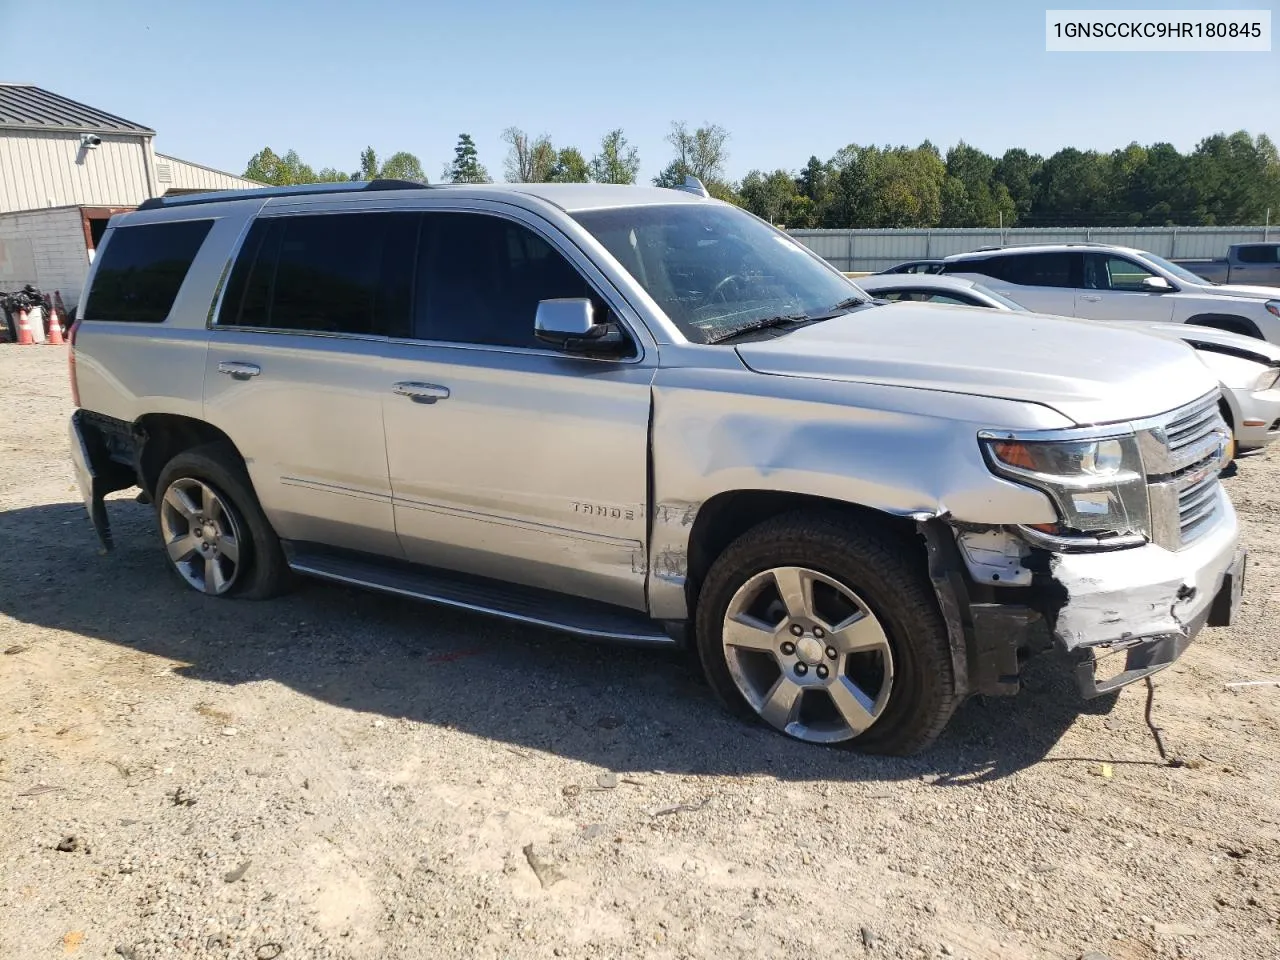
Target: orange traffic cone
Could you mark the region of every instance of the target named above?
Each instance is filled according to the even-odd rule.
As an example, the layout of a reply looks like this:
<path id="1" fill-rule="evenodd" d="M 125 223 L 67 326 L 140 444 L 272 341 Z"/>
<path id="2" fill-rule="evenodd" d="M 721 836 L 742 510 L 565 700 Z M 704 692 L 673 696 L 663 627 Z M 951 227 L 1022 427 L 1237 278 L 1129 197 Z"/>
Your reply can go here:
<path id="1" fill-rule="evenodd" d="M 63 332 L 59 316 L 56 309 L 50 308 L 48 311 L 49 318 L 48 325 L 48 338 L 46 342 L 53 345 L 64 345 L 65 343 Z"/>
<path id="2" fill-rule="evenodd" d="M 29 320 L 29 313 L 25 310 L 18 310 L 18 345 L 32 345 L 34 341 Z"/>

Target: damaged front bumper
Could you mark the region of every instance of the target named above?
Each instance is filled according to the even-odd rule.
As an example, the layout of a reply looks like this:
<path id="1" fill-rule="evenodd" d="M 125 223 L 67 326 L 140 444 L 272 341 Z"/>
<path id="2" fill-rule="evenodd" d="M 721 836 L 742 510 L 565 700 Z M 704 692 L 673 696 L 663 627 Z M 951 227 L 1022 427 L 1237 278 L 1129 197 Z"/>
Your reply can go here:
<path id="1" fill-rule="evenodd" d="M 1194 542 L 1176 551 L 1152 544 L 1112 551 L 1052 553 L 1020 543 L 1012 532 L 993 528 L 976 538 L 937 519 L 919 524 L 929 550 L 930 576 L 949 630 L 957 685 L 962 694 L 1008 695 L 1019 691 L 1021 665 L 1028 656 L 1057 647 L 1075 662 L 1076 681 L 1083 697 L 1095 697 L 1147 677 L 1175 661 L 1204 626 L 1227 626 L 1235 619 L 1241 599 L 1247 557 L 1238 544 L 1237 516 L 1224 492 L 1217 521 Z M 1008 553 L 995 549 L 1005 539 Z"/>
<path id="2" fill-rule="evenodd" d="M 1052 632 L 1057 643 L 1077 661 L 1077 681 L 1084 696 L 1097 696 L 1143 678 L 1173 663 L 1205 625 L 1227 626 L 1235 619 L 1241 600 L 1247 557 L 1239 546 L 1236 515 L 1227 496 L 1223 493 L 1220 518 L 1214 527 L 1184 549 L 1174 552 L 1153 544 L 1114 552 L 1053 555 L 1048 574 L 1063 596 L 1053 615 Z M 1100 670 L 1123 655 L 1123 670 L 1100 680 Z"/>

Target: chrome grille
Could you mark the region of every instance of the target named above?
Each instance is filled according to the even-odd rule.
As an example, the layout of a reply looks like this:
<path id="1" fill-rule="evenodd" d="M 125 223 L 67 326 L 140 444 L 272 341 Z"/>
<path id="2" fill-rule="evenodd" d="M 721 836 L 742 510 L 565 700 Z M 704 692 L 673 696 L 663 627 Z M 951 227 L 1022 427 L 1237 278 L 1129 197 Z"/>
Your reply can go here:
<path id="1" fill-rule="evenodd" d="M 1221 466 L 1222 446 L 1228 429 L 1219 412 L 1219 394 L 1215 391 L 1184 407 L 1144 425 L 1139 435 L 1148 482 L 1154 539 L 1166 548 L 1176 550 L 1190 543 L 1213 526 L 1219 515 L 1222 494 L 1218 476 Z"/>

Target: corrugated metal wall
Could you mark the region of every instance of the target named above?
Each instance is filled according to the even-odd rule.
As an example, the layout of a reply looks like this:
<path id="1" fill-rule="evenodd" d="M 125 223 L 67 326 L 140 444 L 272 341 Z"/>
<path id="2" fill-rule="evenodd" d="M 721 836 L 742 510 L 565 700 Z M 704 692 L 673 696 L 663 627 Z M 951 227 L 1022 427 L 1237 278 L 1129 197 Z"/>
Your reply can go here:
<path id="1" fill-rule="evenodd" d="M 1280 239 L 1280 227 L 1259 227 L 1067 228 L 981 229 L 891 230 L 790 230 L 792 236 L 844 272 L 879 271 L 905 260 L 937 258 L 993 245 L 1091 241 L 1139 248 L 1167 258 L 1217 257 L 1225 255 L 1228 246 L 1233 243 Z"/>
<path id="2" fill-rule="evenodd" d="M 0 214 L 0 290 L 9 292 L 31 284 L 48 293 L 60 291 L 67 309 L 73 308 L 79 301 L 82 286 L 89 264 L 80 209 L 76 207 L 59 208 Z"/>
<path id="3" fill-rule="evenodd" d="M 173 190 L 219 190 L 248 189 L 263 186 L 263 184 L 200 165 L 157 153 L 156 157 L 156 176 L 158 192 L 163 193 Z"/>
<path id="4" fill-rule="evenodd" d="M 78 133 L 42 132 L 18 132 L 0 130 L 0 213 L 72 205 L 103 206 L 134 206 L 153 195 L 148 183 L 149 155 L 148 137 L 102 135 L 102 144 L 91 149 L 82 148 Z"/>

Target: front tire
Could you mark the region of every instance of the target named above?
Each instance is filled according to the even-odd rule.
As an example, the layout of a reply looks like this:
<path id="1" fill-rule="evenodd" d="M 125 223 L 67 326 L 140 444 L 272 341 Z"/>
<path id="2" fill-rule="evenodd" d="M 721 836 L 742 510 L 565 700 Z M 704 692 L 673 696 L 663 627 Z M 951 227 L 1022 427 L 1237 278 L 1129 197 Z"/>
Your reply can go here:
<path id="1" fill-rule="evenodd" d="M 289 586 L 290 574 L 280 543 L 261 509 L 239 455 L 226 443 L 203 445 L 176 455 L 161 471 L 154 500 L 157 514 L 157 525 L 170 567 L 189 587 L 212 597 L 234 596 L 249 599 L 264 599 L 277 595 Z"/>
<path id="2" fill-rule="evenodd" d="M 846 744 L 867 752 L 902 755 L 924 750 L 944 728 L 956 705 L 948 634 L 927 576 L 923 554 L 916 555 L 909 541 L 890 532 L 860 528 L 844 515 L 814 511 L 789 514 L 765 522 L 739 537 L 713 563 L 699 596 L 696 617 L 697 649 L 710 686 L 733 712 L 761 720 L 793 738 L 812 743 Z"/>

